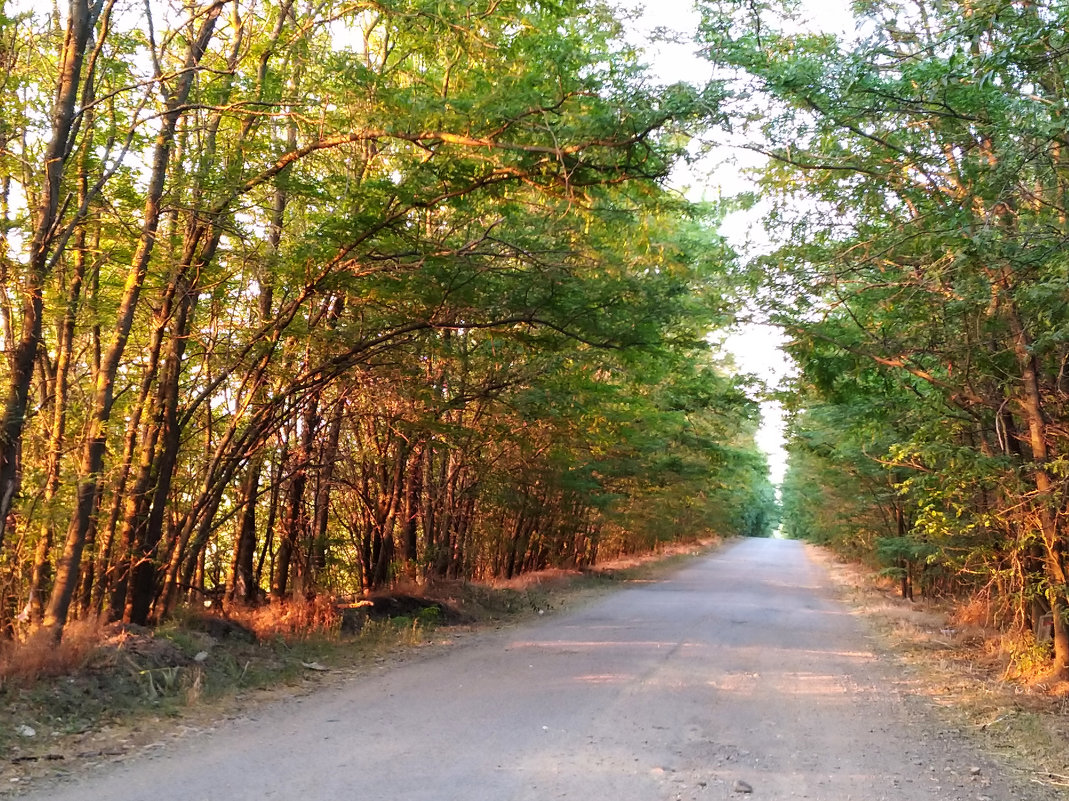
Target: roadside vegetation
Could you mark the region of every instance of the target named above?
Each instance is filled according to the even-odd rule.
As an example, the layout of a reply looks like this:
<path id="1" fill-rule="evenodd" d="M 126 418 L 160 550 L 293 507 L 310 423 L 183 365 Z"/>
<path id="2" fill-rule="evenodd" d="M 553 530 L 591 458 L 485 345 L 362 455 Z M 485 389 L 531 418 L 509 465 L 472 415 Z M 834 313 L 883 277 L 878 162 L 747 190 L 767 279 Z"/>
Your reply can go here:
<path id="1" fill-rule="evenodd" d="M 730 288 L 736 257 L 715 230 L 723 209 L 689 202 L 667 188 L 668 176 L 716 114 L 718 86 L 657 85 L 608 9 L 594 2 L 322 2 L 219 0 L 135 3 L 73 0 L 63 8 L 4 0 L 0 2 L 0 636 L 7 661 L 40 632 L 55 641 L 94 630 L 92 620 L 163 626 L 209 604 L 234 616 L 269 604 L 268 617 L 315 603 L 353 602 L 396 585 L 504 579 L 547 569 L 574 569 L 698 536 L 769 532 L 776 512 L 764 457 L 754 444 L 759 408 L 709 334 L 731 324 L 740 299 Z"/>
<path id="2" fill-rule="evenodd" d="M 809 32 L 771 7 L 711 3 L 704 28 L 711 56 L 735 76 L 733 103 L 749 113 L 748 142 L 769 159 L 759 187 L 772 246 L 753 261 L 754 292 L 765 314 L 787 331 L 797 374 L 783 395 L 792 411 L 789 472 L 783 490 L 783 523 L 786 534 L 819 542 L 886 571 L 906 597 L 954 597 L 977 619 L 1008 633 L 1020 670 L 1048 672 L 1058 688 L 1069 678 L 1069 406 L 1069 248 L 1069 118 L 1064 107 L 1069 70 L 1069 9 L 1061 2 L 888 0 L 853 4 L 856 27 L 841 36 Z"/>
<path id="3" fill-rule="evenodd" d="M 208 728 L 233 715 L 255 714 L 257 705 L 429 654 L 489 630 L 577 607 L 627 582 L 655 578 L 718 543 L 709 541 L 663 547 L 658 553 L 615 560 L 594 571 L 544 571 L 489 585 L 445 581 L 431 588 L 400 588 L 374 598 L 375 604 L 340 607 L 312 601 L 244 610 L 232 617 L 188 611 L 155 628 L 83 621 L 71 624 L 62 642 L 30 640 L 15 657 L 0 663 L 0 794 L 16 793 L 34 780 L 124 759 L 196 731 Z"/>

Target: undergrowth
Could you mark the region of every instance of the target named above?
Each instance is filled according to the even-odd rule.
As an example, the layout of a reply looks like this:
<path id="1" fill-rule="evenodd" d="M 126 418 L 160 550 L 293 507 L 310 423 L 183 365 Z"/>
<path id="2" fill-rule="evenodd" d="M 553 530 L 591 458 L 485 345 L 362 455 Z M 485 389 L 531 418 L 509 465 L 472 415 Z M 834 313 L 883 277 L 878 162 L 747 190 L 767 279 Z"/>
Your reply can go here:
<path id="1" fill-rule="evenodd" d="M 97 617 L 72 622 L 66 629 L 62 640 L 58 642 L 48 631 L 38 631 L 24 641 L 0 641 L 0 690 L 10 686 L 26 686 L 47 678 L 65 675 L 81 670 L 104 638 L 103 626 Z"/>

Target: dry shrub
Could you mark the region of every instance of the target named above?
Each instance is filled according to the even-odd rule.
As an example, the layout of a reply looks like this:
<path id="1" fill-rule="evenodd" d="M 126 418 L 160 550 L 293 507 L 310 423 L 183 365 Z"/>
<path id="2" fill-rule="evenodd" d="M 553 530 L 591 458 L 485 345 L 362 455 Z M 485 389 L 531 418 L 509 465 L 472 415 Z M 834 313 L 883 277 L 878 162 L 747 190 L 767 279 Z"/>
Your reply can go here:
<path id="1" fill-rule="evenodd" d="M 341 613 L 329 598 L 316 597 L 310 600 L 292 599 L 257 607 L 233 607 L 228 610 L 228 617 L 254 632 L 258 638 L 282 637 L 286 640 L 311 636 L 334 636 L 339 632 L 341 624 Z"/>
<path id="2" fill-rule="evenodd" d="M 554 587 L 567 584 L 581 575 L 580 571 L 555 568 L 551 568 L 543 570 L 521 573 L 510 579 L 497 579 L 489 582 L 489 586 L 498 589 L 508 589 L 518 591 L 524 591 L 533 588 Z"/>
<path id="3" fill-rule="evenodd" d="M 953 615 L 954 622 L 963 627 L 970 627 L 988 632 L 995 630 L 1004 630 L 1019 627 L 1021 619 L 1010 597 L 999 597 L 986 589 L 959 601 Z"/>
<path id="4" fill-rule="evenodd" d="M 1030 630 L 1017 630 L 1004 633 L 999 639 L 996 654 L 1004 664 L 1002 679 L 1010 681 L 1018 682 L 1028 685 L 1034 685 L 1048 677 L 1051 669 L 1052 643 L 1038 641 Z"/>
<path id="5" fill-rule="evenodd" d="M 62 639 L 57 643 L 50 631 L 39 630 L 29 635 L 25 641 L 6 643 L 0 646 L 0 685 L 10 683 L 22 686 L 30 684 L 41 678 L 71 674 L 82 668 L 105 637 L 103 624 L 96 616 L 68 623 L 64 628 Z"/>

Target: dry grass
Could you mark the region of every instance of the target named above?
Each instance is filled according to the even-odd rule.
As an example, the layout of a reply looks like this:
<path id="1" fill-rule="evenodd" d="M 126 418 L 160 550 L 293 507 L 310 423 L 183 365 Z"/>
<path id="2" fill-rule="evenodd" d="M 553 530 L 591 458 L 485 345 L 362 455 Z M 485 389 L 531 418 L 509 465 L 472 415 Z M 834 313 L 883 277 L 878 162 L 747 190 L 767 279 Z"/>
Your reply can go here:
<path id="1" fill-rule="evenodd" d="M 66 675 L 76 672 L 82 668 L 105 637 L 103 626 L 98 618 L 93 617 L 72 622 L 65 627 L 62 641 L 57 642 L 50 632 L 39 630 L 21 642 L 8 642 L 0 644 L 0 686 L 27 686 L 41 679 Z"/>
<path id="2" fill-rule="evenodd" d="M 612 573 L 624 571 L 641 571 L 648 568 L 670 569 L 683 559 L 711 549 L 721 544 L 723 540 L 717 537 L 709 537 L 695 541 L 663 543 L 653 552 L 636 554 L 623 554 L 598 562 L 597 571 Z"/>
<path id="3" fill-rule="evenodd" d="M 488 582 L 488 586 L 498 589 L 506 589 L 516 591 L 524 591 L 534 588 L 544 588 L 565 585 L 574 581 L 584 575 L 580 570 L 548 569 L 543 571 L 520 574 L 510 579 L 499 578 Z"/>
<path id="4" fill-rule="evenodd" d="M 1069 775 L 1069 754 L 1065 746 L 1069 733 L 1069 686 L 1049 680 L 1046 644 L 1036 644 L 1030 634 L 1011 634 L 986 625 L 988 610 L 974 603 L 962 604 L 940 599 L 921 599 L 914 603 L 897 597 L 895 583 L 883 580 L 858 565 L 844 564 L 827 551 L 814 547 L 809 552 L 828 569 L 845 600 L 869 626 L 878 647 L 900 662 L 903 680 L 916 693 L 940 709 L 950 724 L 976 737 L 985 749 L 998 754 L 1039 783 L 1057 787 L 1062 776 Z"/>
<path id="5" fill-rule="evenodd" d="M 283 603 L 274 603 L 257 607 L 246 607 L 238 606 L 228 609 L 226 617 L 254 633 L 261 640 L 279 637 L 286 639 L 333 636 L 338 633 L 341 623 L 341 616 L 337 608 L 327 597 L 317 597 L 310 600 L 290 600 Z"/>

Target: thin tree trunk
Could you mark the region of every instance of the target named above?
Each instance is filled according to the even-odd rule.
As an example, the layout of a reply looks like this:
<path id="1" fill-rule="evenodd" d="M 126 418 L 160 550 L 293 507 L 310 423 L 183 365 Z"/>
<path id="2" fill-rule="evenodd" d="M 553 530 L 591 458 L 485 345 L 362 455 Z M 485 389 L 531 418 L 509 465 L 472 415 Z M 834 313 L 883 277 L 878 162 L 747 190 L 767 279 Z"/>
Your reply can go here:
<path id="1" fill-rule="evenodd" d="M 404 510 L 401 522 L 401 537 L 404 558 L 413 568 L 418 559 L 418 532 L 419 502 L 422 485 L 422 463 L 423 459 L 421 450 L 410 455 L 408 468 L 406 472 L 404 499 Z"/>
<path id="2" fill-rule="evenodd" d="M 242 489 L 243 512 L 235 544 L 231 573 L 226 590 L 226 598 L 248 604 L 256 601 L 260 575 L 267 549 L 266 543 L 257 569 L 253 569 L 256 544 L 256 508 L 264 459 L 262 452 L 252 456 Z M 268 242 L 272 261 L 276 260 L 281 241 L 288 194 L 283 188 L 276 186 L 273 197 L 272 215 L 269 224 Z M 259 323 L 263 327 L 271 316 L 273 301 L 273 280 L 270 270 L 265 270 L 259 277 L 260 291 L 258 299 Z M 267 382 L 264 377 L 267 363 L 265 358 L 253 391 L 261 405 L 266 401 Z M 290 7 L 289 2 L 280 12 L 271 42 L 277 42 Z M 259 85 L 262 91 L 272 45 L 262 56 L 258 76 Z M 289 125 L 290 150 L 296 145 L 295 123 L 291 121 Z M 254 118 L 250 116 L 242 135 L 248 132 Z M 270 497 L 277 498 L 277 492 Z"/>
<path id="3" fill-rule="evenodd" d="M 268 510 L 268 519 L 265 528 L 264 543 L 260 553 L 255 574 L 255 582 L 257 586 L 262 586 L 264 568 L 268 555 L 272 555 L 271 573 L 273 574 L 274 566 L 274 540 L 281 490 L 283 468 L 288 459 L 287 450 L 283 447 L 282 452 L 274 464 L 271 477 Z"/>
<path id="4" fill-rule="evenodd" d="M 65 438 L 68 384 L 75 329 L 86 262 L 86 232 L 82 226 L 76 231 L 72 262 L 72 272 L 68 286 L 67 301 L 57 345 L 51 431 L 46 461 L 43 501 L 45 509 L 45 519 L 36 551 L 30 585 L 29 596 L 31 619 L 40 623 L 44 608 L 44 595 L 48 591 L 51 575 L 51 552 L 55 527 L 53 504 L 60 482 L 60 470 Z M 79 204 L 85 203 L 88 188 L 86 173 L 86 152 L 83 148 L 79 180 Z M 93 127 L 90 120 L 86 127 Z"/>
<path id="5" fill-rule="evenodd" d="M 102 0 L 70 0 L 67 25 L 55 102 L 52 111 L 51 138 L 42 158 L 45 174 L 29 250 L 29 262 L 23 291 L 22 329 L 12 357 L 12 371 L 0 429 L 0 546 L 2 546 L 9 515 L 19 487 L 19 461 L 23 432 L 27 418 L 29 396 L 42 333 L 43 297 L 44 283 L 53 260 L 51 252 L 62 213 L 60 193 L 63 174 L 72 148 L 71 143 L 78 130 L 76 107 L 82 76 L 86 49 L 102 7 Z"/>
<path id="6" fill-rule="evenodd" d="M 327 565 L 328 537 L 330 514 L 330 501 L 345 409 L 344 399 L 338 398 L 332 411 L 326 441 L 321 448 L 319 460 L 320 468 L 317 474 L 317 480 L 311 537 L 308 572 L 313 588 L 318 589 L 319 577 Z"/>
<path id="7" fill-rule="evenodd" d="M 1049 458 L 1047 423 L 1044 413 L 1039 371 L 1032 349 L 1032 341 L 1021 319 L 1016 303 L 1009 295 L 1010 284 L 1008 276 L 1002 275 L 1001 285 L 1005 292 L 1006 317 L 1013 337 L 1013 347 L 1020 371 L 1023 393 L 1021 406 L 1028 426 L 1033 468 L 1033 479 L 1036 489 L 1036 506 L 1045 549 L 1045 563 L 1049 582 L 1048 599 L 1051 606 L 1054 628 L 1054 671 L 1059 680 L 1069 679 L 1069 625 L 1066 595 L 1067 575 L 1065 560 L 1065 546 L 1052 505 L 1053 501 L 1053 484 L 1047 465 Z"/>
<path id="8" fill-rule="evenodd" d="M 144 222 L 125 285 L 112 341 L 103 360 L 94 390 L 74 514 L 69 528 L 62 558 L 57 567 L 56 582 L 44 619 L 44 626 L 59 636 L 66 621 L 70 604 L 77 581 L 82 552 L 95 509 L 103 470 L 107 430 L 114 401 L 114 384 L 122 355 L 129 337 L 136 309 L 156 239 L 164 187 L 177 124 L 192 87 L 194 75 L 211 39 L 223 3 L 216 2 L 206 9 L 198 34 L 190 45 L 185 62 L 185 68 L 178 80 L 178 89 L 169 98 L 153 156 L 151 178 L 143 212 Z M 0 493 L 4 484 L 0 477 Z"/>
<path id="9" fill-rule="evenodd" d="M 123 615 L 123 621 L 145 625 L 153 598 L 158 569 L 156 550 L 163 535 L 164 513 L 169 494 L 181 440 L 181 433 L 177 412 L 182 362 L 192 318 L 197 302 L 197 289 L 190 285 L 185 273 L 179 280 L 177 307 L 169 350 L 159 386 L 160 415 L 156 429 L 149 437 L 144 452 L 148 465 L 139 478 L 139 497 L 143 498 L 141 506 L 132 510 L 134 518 L 123 525 L 133 530 L 130 576 Z M 156 447 L 162 439 L 162 447 Z"/>
<path id="10" fill-rule="evenodd" d="M 293 468 L 290 475 L 283 516 L 281 533 L 272 582 L 272 599 L 280 600 L 286 597 L 290 590 L 290 575 L 299 542 L 303 539 L 300 535 L 307 523 L 304 508 L 304 496 L 307 483 L 312 442 L 318 425 L 317 403 L 311 402 L 305 414 L 298 448 L 294 455 Z"/>
<path id="11" fill-rule="evenodd" d="M 256 582 L 254 568 L 256 537 L 256 510 L 263 459 L 254 457 L 249 466 L 240 488 L 238 502 L 242 508 L 237 531 L 229 581 L 226 590 L 226 600 L 248 604 L 256 601 Z"/>

